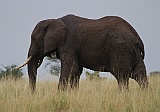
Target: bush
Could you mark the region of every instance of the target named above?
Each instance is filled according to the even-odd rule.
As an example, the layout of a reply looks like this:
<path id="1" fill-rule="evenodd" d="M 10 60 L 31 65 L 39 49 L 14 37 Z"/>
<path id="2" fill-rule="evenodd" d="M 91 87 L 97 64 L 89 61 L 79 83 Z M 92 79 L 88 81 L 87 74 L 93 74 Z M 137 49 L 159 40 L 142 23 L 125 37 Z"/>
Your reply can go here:
<path id="1" fill-rule="evenodd" d="M 12 78 L 16 80 L 17 78 L 21 78 L 24 74 L 23 75 L 22 69 L 16 69 L 14 68 L 18 65 L 14 65 L 14 64 L 10 66 L 3 66 L 4 70 L 2 69 L 0 69 L 0 79 L 5 79 Z"/>

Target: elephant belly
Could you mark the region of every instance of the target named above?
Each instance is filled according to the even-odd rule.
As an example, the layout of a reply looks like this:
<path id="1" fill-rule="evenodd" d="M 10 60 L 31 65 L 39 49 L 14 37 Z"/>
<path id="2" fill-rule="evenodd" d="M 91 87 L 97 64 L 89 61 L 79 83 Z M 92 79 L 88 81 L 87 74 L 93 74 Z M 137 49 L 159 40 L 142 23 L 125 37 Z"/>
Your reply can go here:
<path id="1" fill-rule="evenodd" d="M 85 67 L 85 68 L 96 71 L 105 72 L 109 72 L 109 68 L 106 66 L 100 66 L 96 67 Z"/>
<path id="2" fill-rule="evenodd" d="M 109 71 L 109 62 L 108 58 L 109 59 L 106 51 L 108 51 L 106 42 L 105 38 L 99 37 L 95 38 L 94 38 L 91 40 L 89 37 L 85 42 L 85 44 L 81 47 L 80 47 L 79 51 L 80 49 L 80 56 L 79 54 L 80 64 L 84 67 L 92 70 L 101 71 L 107 71 L 105 72 Z M 94 40 L 96 41 L 93 42 L 93 40 Z"/>
<path id="3" fill-rule="evenodd" d="M 95 70 L 96 71 L 109 72 L 109 64 L 106 56 L 97 56 L 96 54 L 94 55 L 88 55 L 84 57 L 86 58 L 81 57 L 80 62 L 80 64 L 84 67 L 88 69 Z"/>

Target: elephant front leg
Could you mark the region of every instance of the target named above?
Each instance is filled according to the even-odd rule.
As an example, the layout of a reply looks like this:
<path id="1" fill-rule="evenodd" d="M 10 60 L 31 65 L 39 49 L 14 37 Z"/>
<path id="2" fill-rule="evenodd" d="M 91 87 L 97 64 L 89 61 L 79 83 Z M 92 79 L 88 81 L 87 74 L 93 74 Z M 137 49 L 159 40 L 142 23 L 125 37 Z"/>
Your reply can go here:
<path id="1" fill-rule="evenodd" d="M 66 90 L 68 87 L 72 89 L 73 88 L 74 88 L 78 87 L 80 76 L 82 72 L 82 67 L 80 67 L 78 61 L 77 57 L 73 51 L 70 51 L 69 53 L 69 49 L 65 54 L 64 51 L 62 55 L 61 56 L 61 73 L 59 81 L 58 88 L 60 90 Z"/>

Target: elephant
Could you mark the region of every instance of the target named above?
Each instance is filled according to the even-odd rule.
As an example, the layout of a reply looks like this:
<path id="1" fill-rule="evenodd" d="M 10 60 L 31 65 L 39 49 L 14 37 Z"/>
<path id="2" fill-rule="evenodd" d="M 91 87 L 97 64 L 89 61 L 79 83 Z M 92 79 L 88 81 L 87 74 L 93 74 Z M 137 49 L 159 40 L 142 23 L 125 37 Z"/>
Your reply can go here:
<path id="1" fill-rule="evenodd" d="M 116 78 L 118 84 L 120 89 L 128 89 L 129 78 L 131 78 L 138 82 L 141 88 L 148 88 L 148 82 L 144 60 L 145 53 L 144 48 L 143 42 L 138 34 L 134 28 L 125 20 L 120 17 L 116 16 L 106 16 L 99 19 L 90 19 L 81 17 L 74 15 L 71 14 L 55 19 L 48 19 L 40 21 L 35 27 L 31 35 L 31 42 L 30 47 L 28 53 L 28 58 L 26 62 L 16 68 L 21 68 L 27 64 L 28 66 L 29 83 L 33 91 L 35 90 L 36 86 L 36 82 L 37 70 L 41 64 L 45 56 L 51 57 L 54 52 L 57 58 L 61 60 L 61 69 L 58 87 L 59 90 L 64 90 L 69 89 L 79 88 L 79 80 L 82 73 L 83 67 L 96 71 L 109 72 Z"/>

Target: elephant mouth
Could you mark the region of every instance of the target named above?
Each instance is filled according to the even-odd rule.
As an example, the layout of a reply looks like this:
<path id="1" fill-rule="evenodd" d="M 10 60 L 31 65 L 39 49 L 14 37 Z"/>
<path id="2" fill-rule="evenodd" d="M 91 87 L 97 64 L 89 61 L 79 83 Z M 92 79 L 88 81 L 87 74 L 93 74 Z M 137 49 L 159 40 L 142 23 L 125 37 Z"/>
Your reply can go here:
<path id="1" fill-rule="evenodd" d="M 32 58 L 32 56 L 30 56 L 25 62 L 17 67 L 15 68 L 18 69 L 19 69 L 25 66 L 25 65 L 29 63 Z"/>

